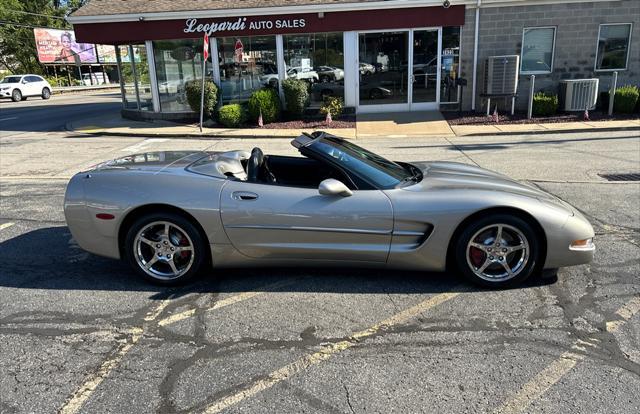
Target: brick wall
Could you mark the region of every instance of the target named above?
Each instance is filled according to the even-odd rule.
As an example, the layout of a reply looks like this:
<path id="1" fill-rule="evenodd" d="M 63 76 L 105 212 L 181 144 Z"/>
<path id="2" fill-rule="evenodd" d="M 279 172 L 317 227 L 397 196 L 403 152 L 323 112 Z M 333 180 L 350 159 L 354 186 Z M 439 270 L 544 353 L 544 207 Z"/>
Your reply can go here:
<path id="1" fill-rule="evenodd" d="M 640 85 L 640 0 L 611 1 L 525 6 L 481 8 L 478 57 L 478 92 L 480 92 L 483 73 L 482 69 L 484 60 L 491 55 L 520 55 L 523 27 L 557 26 L 553 72 L 546 75 L 536 75 L 535 91 L 549 91 L 557 93 L 559 80 L 564 79 L 600 78 L 600 89 L 608 89 L 612 76 L 610 72 L 594 72 L 599 23 L 633 23 L 630 52 L 627 70 L 619 71 L 618 86 L 631 83 Z M 475 8 L 467 7 L 461 43 L 461 76 L 468 80 L 468 87 L 464 90 L 463 105 L 466 110 L 471 109 Z M 520 76 L 516 105 L 519 110 L 526 109 L 529 87 L 529 75 Z M 477 97 L 475 110 L 482 111 L 481 100 Z"/>

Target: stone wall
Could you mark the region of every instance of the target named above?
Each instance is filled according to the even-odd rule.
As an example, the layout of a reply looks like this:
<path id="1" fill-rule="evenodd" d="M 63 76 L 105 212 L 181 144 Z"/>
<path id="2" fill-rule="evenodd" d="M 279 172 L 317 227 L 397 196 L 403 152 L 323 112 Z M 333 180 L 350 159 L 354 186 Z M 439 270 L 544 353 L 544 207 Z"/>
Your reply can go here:
<path id="1" fill-rule="evenodd" d="M 480 22 L 478 60 L 478 94 L 481 89 L 484 59 L 494 55 L 520 55 L 522 39 L 523 27 L 556 26 L 556 36 L 553 67 L 552 74 L 536 75 L 535 91 L 543 91 L 558 92 L 558 82 L 563 79 L 600 78 L 600 90 L 608 90 L 612 77 L 611 72 L 594 72 L 599 24 L 606 23 L 633 23 L 628 65 L 627 70 L 619 71 L 618 85 L 631 84 L 640 85 L 640 0 L 611 1 L 504 7 L 489 7 L 480 9 Z M 464 90 L 463 108 L 469 110 L 471 106 L 475 14 L 475 8 L 467 7 L 461 43 L 461 76 L 468 80 L 468 87 Z M 530 75 L 520 75 L 516 107 L 522 111 L 527 107 Z M 477 97 L 476 110 L 483 111 L 483 102 Z"/>

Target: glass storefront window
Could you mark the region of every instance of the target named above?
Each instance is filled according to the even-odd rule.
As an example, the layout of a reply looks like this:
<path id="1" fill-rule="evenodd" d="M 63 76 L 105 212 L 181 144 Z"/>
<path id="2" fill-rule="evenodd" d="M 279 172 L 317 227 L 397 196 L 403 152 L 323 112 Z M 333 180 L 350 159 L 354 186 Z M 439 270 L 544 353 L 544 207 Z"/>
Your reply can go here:
<path id="1" fill-rule="evenodd" d="M 595 70 L 599 71 L 604 70 L 625 70 L 627 66 L 629 47 L 631 32 L 631 23 L 623 24 L 604 24 L 599 26 L 599 35 L 597 49 Z"/>
<path id="2" fill-rule="evenodd" d="M 460 41 L 461 27 L 442 27 L 442 34 L 441 70 L 441 80 L 440 103 L 458 103 L 456 80 L 459 78 L 460 58 Z"/>
<path id="3" fill-rule="evenodd" d="M 179 40 L 154 41 L 153 46 L 161 112 L 190 112 L 191 110 L 186 98 L 185 84 L 190 81 L 202 79 L 202 39 L 183 39 Z M 206 65 L 207 76 L 211 78 L 212 67 L 209 60 Z"/>
<path id="4" fill-rule="evenodd" d="M 255 36 L 253 37 L 227 37 L 217 38 L 217 43 L 219 58 L 222 99 L 223 103 L 247 101 L 252 92 L 265 86 L 278 87 L 278 74 L 276 54 L 276 36 Z"/>
<path id="5" fill-rule="evenodd" d="M 285 65 L 287 72 L 287 77 L 292 77 L 300 79 L 308 83 L 311 97 L 311 106 L 320 106 L 326 96 L 334 96 L 344 98 L 344 70 L 343 37 L 342 33 L 322 33 L 318 34 L 283 35 Z"/>
<path id="6" fill-rule="evenodd" d="M 119 63 L 120 74 L 119 75 L 123 93 L 122 99 L 124 109 L 138 109 L 135 87 L 135 79 L 133 75 L 133 67 L 132 67 L 128 45 L 123 45 L 121 46 L 116 46 L 117 59 Z"/>
<path id="7" fill-rule="evenodd" d="M 123 105 L 125 109 L 136 109 L 148 111 L 153 111 L 152 94 L 150 84 L 149 70 L 145 46 L 143 45 L 122 45 L 116 46 L 117 60 L 119 62 L 120 78 L 122 86 L 123 96 Z"/>
<path id="8" fill-rule="evenodd" d="M 542 27 L 538 28 L 524 28 L 521 53 L 521 74 L 546 74 L 552 72 L 555 34 L 555 27 Z"/>
<path id="9" fill-rule="evenodd" d="M 133 45 L 134 60 L 133 61 L 135 66 L 134 68 L 139 97 L 140 110 L 147 111 L 153 111 L 153 102 L 150 81 L 149 68 L 146 49 L 145 45 Z"/>
<path id="10" fill-rule="evenodd" d="M 359 33 L 359 72 L 360 76 L 359 89 L 359 105 L 372 105 L 408 102 L 408 53 L 409 31 L 401 32 Z"/>

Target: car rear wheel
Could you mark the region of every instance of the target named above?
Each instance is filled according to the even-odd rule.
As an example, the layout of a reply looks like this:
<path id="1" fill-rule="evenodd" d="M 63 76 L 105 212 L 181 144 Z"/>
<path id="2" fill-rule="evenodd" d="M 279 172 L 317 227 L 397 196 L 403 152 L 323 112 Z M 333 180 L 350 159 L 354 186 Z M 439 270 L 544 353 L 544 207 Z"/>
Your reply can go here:
<path id="1" fill-rule="evenodd" d="M 539 258 L 540 242 L 532 226 L 526 221 L 518 217 L 504 214 L 496 214 L 487 216 L 468 225 L 462 232 L 455 245 L 455 256 L 457 267 L 466 278 L 476 284 L 486 287 L 499 288 L 513 286 L 523 282 L 533 273 Z"/>
<path id="2" fill-rule="evenodd" d="M 22 94 L 20 90 L 18 89 L 14 89 L 12 93 L 12 99 L 15 103 L 16 102 L 23 100 Z"/>
<path id="3" fill-rule="evenodd" d="M 206 261 L 206 244 L 197 228 L 188 220 L 179 215 L 170 213 L 157 213 L 143 216 L 134 223 L 127 232 L 125 240 L 125 258 L 136 272 L 146 279 L 154 283 L 164 285 L 174 285 L 181 284 L 193 278 L 201 269 Z"/>
<path id="4" fill-rule="evenodd" d="M 50 89 L 45 87 L 46 88 L 43 88 L 41 95 L 42 99 L 47 100 L 50 98 L 51 94 L 51 93 Z"/>

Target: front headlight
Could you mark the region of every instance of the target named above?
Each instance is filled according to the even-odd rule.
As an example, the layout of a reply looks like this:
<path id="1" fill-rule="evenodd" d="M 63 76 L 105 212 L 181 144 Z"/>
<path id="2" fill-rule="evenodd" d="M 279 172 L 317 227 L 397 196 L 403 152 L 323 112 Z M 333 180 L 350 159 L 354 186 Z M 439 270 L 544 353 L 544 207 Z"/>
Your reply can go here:
<path id="1" fill-rule="evenodd" d="M 586 239 L 576 240 L 571 243 L 569 247 L 570 250 L 577 251 L 590 251 L 595 250 L 595 246 L 593 242 L 593 238 L 588 238 Z"/>
<path id="2" fill-rule="evenodd" d="M 7 90 L 11 87 L 0 87 L 0 90 L 4 90 L 2 91 Z"/>

